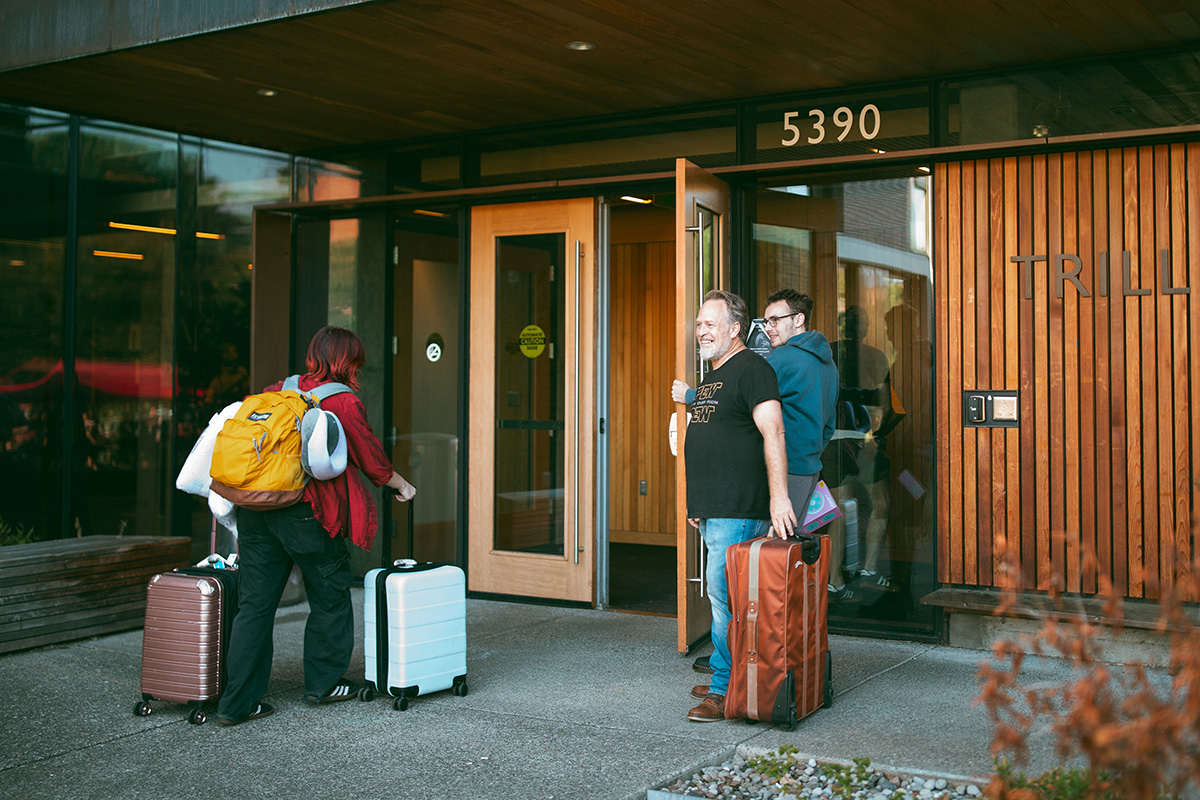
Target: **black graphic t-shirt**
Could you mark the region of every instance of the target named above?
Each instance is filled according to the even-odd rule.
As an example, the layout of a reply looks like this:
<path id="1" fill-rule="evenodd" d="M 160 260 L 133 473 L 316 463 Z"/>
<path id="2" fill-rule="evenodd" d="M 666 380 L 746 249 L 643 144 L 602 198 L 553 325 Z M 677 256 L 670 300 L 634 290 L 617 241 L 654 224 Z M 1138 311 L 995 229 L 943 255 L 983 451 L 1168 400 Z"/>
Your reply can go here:
<path id="1" fill-rule="evenodd" d="M 769 519 L 769 493 L 762 437 L 753 419 L 753 410 L 759 403 L 780 399 L 776 374 L 764 358 L 750 350 L 743 350 L 733 356 L 718 369 L 709 373 L 698 388 L 691 409 L 692 418 L 686 431 L 685 450 L 688 518 L 724 518 Z"/>

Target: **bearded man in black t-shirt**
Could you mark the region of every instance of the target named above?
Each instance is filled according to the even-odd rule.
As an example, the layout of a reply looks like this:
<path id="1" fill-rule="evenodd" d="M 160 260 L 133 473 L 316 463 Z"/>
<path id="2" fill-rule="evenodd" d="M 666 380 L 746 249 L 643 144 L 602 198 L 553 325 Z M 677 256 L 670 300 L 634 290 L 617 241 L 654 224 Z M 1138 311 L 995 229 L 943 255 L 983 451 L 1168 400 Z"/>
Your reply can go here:
<path id="1" fill-rule="evenodd" d="M 687 429 L 684 448 L 689 523 L 698 528 L 707 550 L 706 585 L 712 609 L 713 673 L 710 685 L 693 687 L 692 695 L 704 701 L 687 713 L 690 721 L 705 722 L 724 719 L 724 701 L 730 677 L 730 655 L 726 639 L 730 616 L 725 569 L 725 551 L 729 546 L 766 534 L 771 525 L 786 538 L 798 522 L 787 492 L 787 463 L 783 421 L 776 375 L 764 358 L 746 348 L 744 337 L 750 326 L 745 301 L 730 292 L 709 291 L 696 317 L 696 335 L 701 357 L 710 362 L 711 370 L 694 393 L 683 381 L 675 381 L 671 391 L 675 402 L 690 402 L 692 418 Z"/>

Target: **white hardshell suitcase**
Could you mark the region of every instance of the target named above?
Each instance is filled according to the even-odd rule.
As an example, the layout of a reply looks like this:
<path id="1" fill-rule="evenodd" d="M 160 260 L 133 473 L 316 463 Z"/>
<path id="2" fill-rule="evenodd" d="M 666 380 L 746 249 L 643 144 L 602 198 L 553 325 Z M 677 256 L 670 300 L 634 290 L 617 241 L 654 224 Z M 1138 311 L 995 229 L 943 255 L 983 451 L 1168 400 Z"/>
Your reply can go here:
<path id="1" fill-rule="evenodd" d="M 459 567 L 403 560 L 388 568 L 369 570 L 364 579 L 364 627 L 365 678 L 375 691 L 394 697 L 393 708 L 405 711 L 410 697 L 450 689 L 457 696 L 465 696 L 468 690 L 466 680 L 465 575 Z"/>

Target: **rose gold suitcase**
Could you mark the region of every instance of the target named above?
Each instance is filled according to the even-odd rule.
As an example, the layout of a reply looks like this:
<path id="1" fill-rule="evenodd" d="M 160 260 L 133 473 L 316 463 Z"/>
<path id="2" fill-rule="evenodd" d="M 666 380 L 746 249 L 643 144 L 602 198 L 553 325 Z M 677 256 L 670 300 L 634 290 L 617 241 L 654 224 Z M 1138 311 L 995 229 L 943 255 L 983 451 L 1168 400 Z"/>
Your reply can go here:
<path id="1" fill-rule="evenodd" d="M 728 589 L 731 614 L 728 637 L 731 660 L 730 684 L 726 696 L 725 716 L 773 722 L 791 730 L 799 719 L 832 702 L 831 661 L 829 653 L 826 615 L 830 538 L 802 534 L 789 540 L 758 538 L 729 547 L 726 552 Z"/>
<path id="2" fill-rule="evenodd" d="M 151 713 L 150 700 L 166 700 L 191 706 L 188 719 L 192 724 L 202 724 L 206 718 L 206 704 L 220 695 L 224 677 L 224 655 L 233 616 L 236 612 L 237 571 L 195 567 L 155 575 L 148 584 L 143 646 L 141 686 L 142 700 L 134 706 L 134 714 L 145 716 Z"/>

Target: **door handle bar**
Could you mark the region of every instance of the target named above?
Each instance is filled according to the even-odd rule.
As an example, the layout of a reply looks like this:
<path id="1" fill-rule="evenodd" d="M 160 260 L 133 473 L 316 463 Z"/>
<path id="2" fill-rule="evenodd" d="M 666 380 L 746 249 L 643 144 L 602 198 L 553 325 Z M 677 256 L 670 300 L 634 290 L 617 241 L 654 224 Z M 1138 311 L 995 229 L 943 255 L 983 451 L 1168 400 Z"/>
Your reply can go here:
<path id="1" fill-rule="evenodd" d="M 580 428 L 579 416 L 580 402 L 579 396 L 580 386 L 580 368 L 579 364 L 580 350 L 580 280 L 582 249 L 581 240 L 575 241 L 574 309 L 574 397 L 573 432 L 573 497 L 574 509 L 573 520 L 574 542 L 574 563 L 578 565 L 580 548 L 579 544 L 580 488 L 579 472 Z"/>
<path id="2" fill-rule="evenodd" d="M 706 572 L 706 549 L 702 537 L 697 530 L 698 559 L 699 569 L 699 577 L 687 578 L 687 582 L 700 583 L 700 597 L 704 598 L 706 594 L 705 578 Z"/>

